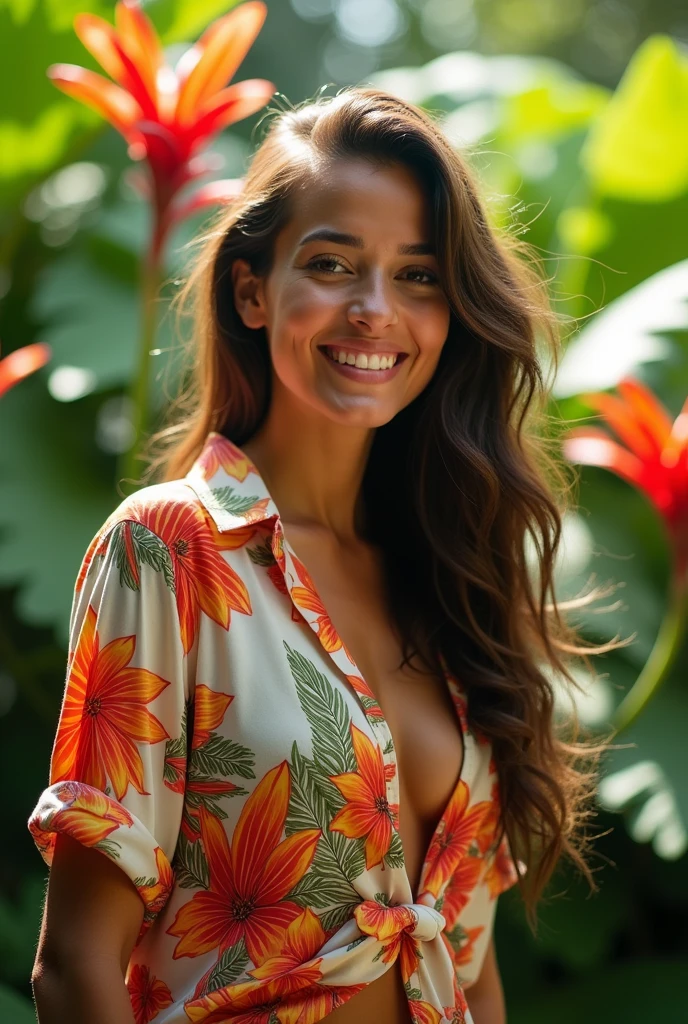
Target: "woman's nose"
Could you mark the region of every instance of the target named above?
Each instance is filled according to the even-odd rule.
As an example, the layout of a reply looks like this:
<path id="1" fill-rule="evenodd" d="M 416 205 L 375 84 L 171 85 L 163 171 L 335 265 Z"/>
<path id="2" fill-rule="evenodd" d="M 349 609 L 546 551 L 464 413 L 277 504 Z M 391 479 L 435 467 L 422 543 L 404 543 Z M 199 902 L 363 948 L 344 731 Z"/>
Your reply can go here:
<path id="1" fill-rule="evenodd" d="M 349 304 L 348 313 L 349 322 L 358 325 L 364 325 L 377 333 L 386 327 L 397 322 L 398 317 L 393 290 L 382 273 L 372 273 L 361 279 Z"/>

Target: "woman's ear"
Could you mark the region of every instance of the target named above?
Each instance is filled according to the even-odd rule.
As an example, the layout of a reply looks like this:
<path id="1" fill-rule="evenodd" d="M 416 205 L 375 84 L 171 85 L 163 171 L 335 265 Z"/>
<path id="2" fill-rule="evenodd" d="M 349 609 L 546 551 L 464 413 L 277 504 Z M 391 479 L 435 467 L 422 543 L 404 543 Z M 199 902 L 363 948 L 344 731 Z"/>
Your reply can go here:
<path id="1" fill-rule="evenodd" d="M 236 258 L 232 266 L 232 279 L 235 308 L 244 325 L 248 328 L 255 329 L 266 326 L 267 320 L 264 291 L 264 279 L 256 275 L 252 272 L 248 261 L 242 258 Z"/>

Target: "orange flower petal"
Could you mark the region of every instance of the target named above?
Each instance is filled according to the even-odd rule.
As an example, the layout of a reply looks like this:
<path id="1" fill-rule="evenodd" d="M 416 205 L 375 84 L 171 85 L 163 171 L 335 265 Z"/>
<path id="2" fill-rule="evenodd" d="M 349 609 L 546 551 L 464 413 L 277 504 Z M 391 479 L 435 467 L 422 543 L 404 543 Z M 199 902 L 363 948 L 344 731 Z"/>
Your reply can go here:
<path id="1" fill-rule="evenodd" d="M 322 833 L 320 829 L 308 829 L 300 831 L 285 839 L 277 845 L 265 862 L 264 872 L 256 893 L 257 902 L 262 905 L 272 904 L 284 898 L 308 870 L 313 860 L 318 842 Z"/>
<path id="2" fill-rule="evenodd" d="M 216 94 L 198 111 L 195 121 L 189 129 L 190 134 L 195 144 L 207 141 L 212 136 L 229 125 L 250 116 L 265 106 L 276 90 L 275 86 L 272 82 L 262 79 L 248 79 L 232 85 Z"/>
<path id="3" fill-rule="evenodd" d="M 142 116 L 141 108 L 131 95 L 99 74 L 75 65 L 65 64 L 52 64 L 47 71 L 48 76 L 60 90 L 95 110 L 108 121 L 130 142 L 137 140 L 137 134 L 134 130 L 136 123 Z"/>
<path id="4" fill-rule="evenodd" d="M 209 867 L 211 887 L 216 892 L 223 893 L 227 900 L 231 899 L 236 891 L 234 880 L 233 861 L 228 838 L 222 821 L 209 812 L 205 806 L 201 804 L 198 810 L 202 840 Z"/>
<path id="5" fill-rule="evenodd" d="M 265 863 L 280 840 L 287 812 L 291 789 L 288 762 L 284 760 L 265 775 L 245 802 L 238 819 L 232 838 L 232 850 L 235 872 L 235 882 L 239 892 L 251 891 L 263 871 Z"/>
<path id="6" fill-rule="evenodd" d="M 0 397 L 12 387 L 47 363 L 51 355 L 51 348 L 46 344 L 40 342 L 24 346 L 11 353 L 0 361 Z"/>
<path id="7" fill-rule="evenodd" d="M 152 24 L 140 7 L 137 0 L 121 0 L 115 6 L 115 22 L 120 44 L 130 59 L 136 66 L 146 85 L 149 95 L 155 99 L 157 93 L 157 76 L 164 63 L 163 51 L 160 40 Z"/>
<path id="8" fill-rule="evenodd" d="M 222 721 L 229 705 L 234 699 L 232 695 L 219 692 L 213 690 L 205 684 L 198 684 L 195 689 L 194 706 L 194 728 L 192 745 L 194 749 L 204 744 L 209 738 L 211 732 L 218 728 Z"/>
<path id="9" fill-rule="evenodd" d="M 181 86 L 177 108 L 177 122 L 183 126 L 191 124 L 196 118 L 198 110 L 231 79 L 251 47 L 262 26 L 267 14 L 267 6 L 259 0 L 248 0 L 209 26 L 193 48 L 202 55 Z"/>
<path id="10" fill-rule="evenodd" d="M 167 930 L 167 934 L 180 938 L 173 952 L 173 959 L 178 959 L 184 956 L 195 957 L 216 949 L 227 935 L 228 929 L 232 922 L 230 908 L 225 898 L 213 891 L 195 892 L 191 900 L 180 907 L 172 924 Z"/>

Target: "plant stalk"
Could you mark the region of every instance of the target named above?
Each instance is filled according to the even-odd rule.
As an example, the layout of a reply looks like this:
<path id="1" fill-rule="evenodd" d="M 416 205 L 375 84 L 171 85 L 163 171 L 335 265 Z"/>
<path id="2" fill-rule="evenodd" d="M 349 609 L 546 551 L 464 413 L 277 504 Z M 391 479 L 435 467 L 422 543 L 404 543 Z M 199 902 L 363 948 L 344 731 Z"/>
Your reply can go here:
<path id="1" fill-rule="evenodd" d="M 141 304 L 141 324 L 137 368 L 129 390 L 133 431 L 132 446 L 120 456 L 117 472 L 117 483 L 136 484 L 140 471 L 137 461 L 147 432 L 149 417 L 149 403 L 151 351 L 154 347 L 158 317 L 157 303 L 162 274 L 161 247 L 157 231 L 155 231 L 147 254 L 142 264 L 140 280 Z"/>
<path id="2" fill-rule="evenodd" d="M 626 729 L 636 720 L 657 691 L 667 676 L 680 650 L 686 631 L 686 619 L 688 615 L 688 587 L 678 573 L 673 576 L 668 606 L 651 653 L 638 678 L 617 709 L 613 721 L 614 726 L 617 734 Z"/>

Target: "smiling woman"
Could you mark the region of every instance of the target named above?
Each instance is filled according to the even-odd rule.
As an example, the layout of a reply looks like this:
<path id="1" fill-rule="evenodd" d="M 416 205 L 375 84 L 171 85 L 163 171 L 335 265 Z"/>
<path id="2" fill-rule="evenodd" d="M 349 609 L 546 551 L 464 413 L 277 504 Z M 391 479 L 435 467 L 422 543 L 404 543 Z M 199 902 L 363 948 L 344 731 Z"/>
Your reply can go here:
<path id="1" fill-rule="evenodd" d="M 353 88 L 276 115 L 248 170 L 242 195 L 209 229 L 179 300 L 194 312 L 195 383 L 161 436 L 155 467 L 161 479 L 125 500 L 96 534 L 76 582 L 69 672 L 49 781 L 29 822 L 36 844 L 52 870 L 34 977 L 40 1024 L 61 1020 L 114 1022 L 290 1024 L 327 1018 L 340 1024 L 504 1024 L 505 1012 L 492 932 L 497 897 L 519 881 L 531 922 L 543 888 L 563 852 L 588 874 L 583 831 L 599 748 L 576 741 L 575 720 L 564 738 L 555 729 L 553 691 L 543 664 L 573 681 L 565 655 L 585 654 L 555 599 L 552 582 L 566 487 L 537 436 L 547 395 L 537 351 L 543 344 L 556 363 L 558 333 L 541 278 L 489 227 L 470 172 L 427 114 L 384 92 Z M 524 557 L 528 533 L 537 538 L 537 575 Z"/>

